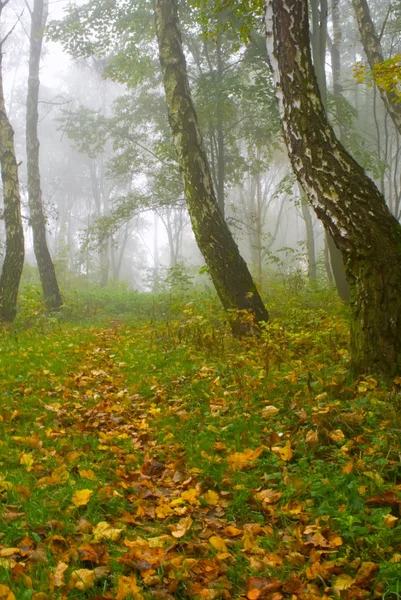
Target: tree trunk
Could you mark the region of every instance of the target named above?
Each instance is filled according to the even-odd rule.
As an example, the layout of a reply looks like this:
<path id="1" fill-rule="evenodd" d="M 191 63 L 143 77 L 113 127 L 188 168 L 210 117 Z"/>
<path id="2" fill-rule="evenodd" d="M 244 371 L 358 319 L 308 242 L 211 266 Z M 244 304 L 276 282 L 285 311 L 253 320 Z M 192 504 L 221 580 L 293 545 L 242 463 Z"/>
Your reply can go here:
<path id="1" fill-rule="evenodd" d="M 247 310 L 252 314 L 256 323 L 268 320 L 268 314 L 259 295 L 246 264 L 219 209 L 196 115 L 190 91 L 175 0 L 156 0 L 156 25 L 159 47 L 159 52 L 170 123 L 177 151 L 179 164 L 183 177 L 187 204 L 195 236 L 200 250 L 204 257 L 217 292 L 223 305 L 226 310 Z M 233 314 L 231 320 L 234 333 L 239 334 L 246 328 Z"/>
<path id="2" fill-rule="evenodd" d="M 401 370 L 401 226 L 391 214 L 382 195 L 360 166 L 345 150 L 336 137 L 327 119 L 319 92 L 310 54 L 307 0 L 266 0 L 266 16 L 267 44 L 274 76 L 284 135 L 295 174 L 308 195 L 317 215 L 329 230 L 343 256 L 351 289 L 351 349 L 353 370 L 357 373 L 379 373 L 385 376 L 391 376 Z"/>
<path id="3" fill-rule="evenodd" d="M 353 4 L 357 20 L 362 43 L 371 69 L 373 70 L 376 65 L 384 61 L 383 53 L 380 40 L 371 17 L 367 0 L 353 0 Z M 399 94 L 395 92 L 385 90 L 382 86 L 378 86 L 379 92 L 382 100 L 399 134 L 401 134 L 401 105 L 399 99 Z"/>
<path id="4" fill-rule="evenodd" d="M 310 281 L 316 281 L 317 275 L 316 255 L 315 248 L 315 240 L 314 235 L 313 222 L 311 214 L 309 208 L 309 204 L 306 196 L 300 187 L 301 197 L 301 205 L 302 215 L 305 223 L 306 237 L 306 241 L 308 260 L 308 277 Z"/>
<path id="5" fill-rule="evenodd" d="M 16 160 L 14 142 L 14 132 L 7 115 L 5 107 L 2 72 L 2 64 L 3 50 L 1 42 L 0 47 L 0 151 L 1 173 L 3 185 L 4 211 L 4 217 L 6 233 L 6 251 L 0 279 L 0 320 L 11 322 L 15 317 L 18 292 L 20 280 L 22 274 L 24 259 L 24 238 L 21 215 L 20 189 L 19 189 L 18 166 Z M 0 16 L 5 5 L 0 2 Z"/>
<path id="6" fill-rule="evenodd" d="M 54 310 L 59 309 L 63 303 L 57 280 L 54 265 L 49 250 L 46 238 L 46 220 L 43 209 L 39 164 L 38 114 L 39 78 L 39 70 L 41 55 L 44 29 L 48 14 L 48 5 L 46 0 L 35 0 L 31 16 L 30 51 L 27 103 L 26 126 L 26 140 L 28 183 L 28 195 L 30 218 L 33 234 L 33 244 L 45 301 L 47 308 Z"/>

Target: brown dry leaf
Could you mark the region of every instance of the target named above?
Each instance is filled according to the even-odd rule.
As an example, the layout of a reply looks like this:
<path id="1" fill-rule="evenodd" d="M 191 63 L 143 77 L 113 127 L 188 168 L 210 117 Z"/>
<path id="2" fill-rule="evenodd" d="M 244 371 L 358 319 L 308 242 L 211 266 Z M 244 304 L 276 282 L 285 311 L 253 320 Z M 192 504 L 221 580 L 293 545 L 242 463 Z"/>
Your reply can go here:
<path id="1" fill-rule="evenodd" d="M 94 586 L 95 580 L 95 573 L 93 570 L 85 569 L 79 569 L 72 572 L 71 577 L 69 584 L 69 589 L 75 589 L 86 590 Z"/>
<path id="2" fill-rule="evenodd" d="M 81 562 L 90 562 L 97 565 L 102 564 L 107 564 L 109 559 L 108 551 L 107 550 L 107 546 L 103 544 L 94 544 L 84 543 L 79 546 L 78 551 L 80 558 Z"/>
<path id="3" fill-rule="evenodd" d="M 285 445 L 286 446 L 282 447 L 275 446 L 271 448 L 272 452 L 278 455 L 282 460 L 288 462 L 286 461 L 292 460 L 291 459 L 293 455 L 293 451 L 291 447 L 291 442 L 288 440 Z"/>
<path id="4" fill-rule="evenodd" d="M 113 541 L 114 542 L 119 540 L 121 536 L 123 529 L 114 528 L 106 522 L 99 522 L 93 529 L 94 542 L 99 542 L 105 540 Z"/>
<path id="5" fill-rule="evenodd" d="M 396 491 L 394 490 L 388 490 L 381 494 L 376 495 L 366 500 L 366 504 L 374 506 L 390 506 L 398 504 L 401 504 L 401 500 L 400 500 Z"/>
<path id="6" fill-rule="evenodd" d="M 333 588 L 336 592 L 348 589 L 349 588 L 355 583 L 355 579 L 350 576 L 346 574 L 339 574 L 335 579 L 333 584 Z"/>
<path id="7" fill-rule="evenodd" d="M 217 551 L 222 552 L 228 552 L 228 549 L 225 543 L 224 539 L 219 536 L 212 536 L 209 538 L 209 542 Z"/>
<path id="8" fill-rule="evenodd" d="M 360 567 L 356 575 L 355 584 L 359 586 L 364 587 L 369 584 L 373 574 L 377 571 L 378 567 L 377 563 L 371 562 L 363 562 Z"/>
<path id="9" fill-rule="evenodd" d="M 140 593 L 140 588 L 138 588 L 135 575 L 128 576 L 119 576 L 118 583 L 116 595 L 116 600 L 125 600 L 129 595 L 133 596 L 135 600 L 140 600 L 144 597 Z"/>
<path id="10" fill-rule="evenodd" d="M 188 517 L 181 519 L 175 527 L 171 530 L 171 534 L 176 538 L 180 538 L 184 536 L 193 524 L 193 520 L 189 517 Z"/>
<path id="11" fill-rule="evenodd" d="M 15 596 L 11 590 L 7 585 L 0 584 L 0 599 L 3 600 L 16 600 Z"/>
<path id="12" fill-rule="evenodd" d="M 72 496 L 72 501 L 74 505 L 78 507 L 87 505 L 93 493 L 93 491 L 88 489 L 82 489 L 84 490 L 79 490 L 75 492 Z"/>
<path id="13" fill-rule="evenodd" d="M 51 583 L 53 587 L 60 587 L 66 584 L 64 579 L 66 570 L 68 569 L 68 565 L 64 562 L 59 562 L 57 565 L 56 569 L 51 578 Z"/>

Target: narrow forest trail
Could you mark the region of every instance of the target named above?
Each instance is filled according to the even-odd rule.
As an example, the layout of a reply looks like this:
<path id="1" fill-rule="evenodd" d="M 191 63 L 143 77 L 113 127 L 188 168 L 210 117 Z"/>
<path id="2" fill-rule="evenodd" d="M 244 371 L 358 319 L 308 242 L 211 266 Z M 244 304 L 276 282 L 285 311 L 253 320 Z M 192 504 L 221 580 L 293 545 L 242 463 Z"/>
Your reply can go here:
<path id="1" fill-rule="evenodd" d="M 265 340 L 233 340 L 229 333 L 189 315 L 187 322 L 129 326 L 120 321 L 94 328 L 64 326 L 39 336 L 5 340 L 7 355 L 2 363 L 4 379 L 1 420 L 0 598 L 45 600 L 49 598 L 146 599 L 238 598 L 259 599 L 374 598 L 397 588 L 401 567 L 401 538 L 399 518 L 401 499 L 399 424 L 390 420 L 386 407 L 399 401 L 397 382 L 393 391 L 385 390 L 371 376 L 354 383 L 346 382 L 346 326 L 326 318 L 309 315 L 311 331 L 287 332 L 275 325 Z"/>

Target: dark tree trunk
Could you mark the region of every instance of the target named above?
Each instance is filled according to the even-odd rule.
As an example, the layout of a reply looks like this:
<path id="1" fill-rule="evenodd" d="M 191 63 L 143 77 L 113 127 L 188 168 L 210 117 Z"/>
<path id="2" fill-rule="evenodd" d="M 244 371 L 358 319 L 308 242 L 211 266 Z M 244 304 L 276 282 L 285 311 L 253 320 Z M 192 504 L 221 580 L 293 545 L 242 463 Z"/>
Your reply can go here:
<path id="1" fill-rule="evenodd" d="M 3 186 L 4 210 L 4 216 L 6 235 L 6 251 L 0 279 L 0 320 L 11 322 L 15 317 L 19 285 L 22 273 L 24 260 L 24 238 L 21 215 L 21 205 L 18 172 L 18 166 L 16 160 L 14 142 L 14 132 L 7 115 L 5 105 L 2 73 L 3 41 L 0 45 L 0 152 L 1 174 Z M 6 3 L 0 0 L 0 17 Z"/>
<path id="2" fill-rule="evenodd" d="M 46 239 L 46 220 L 43 207 L 39 163 L 38 115 L 38 102 L 40 82 L 39 77 L 39 71 L 42 48 L 43 35 L 48 13 L 48 7 L 47 0 L 35 0 L 31 16 L 30 51 L 27 103 L 26 126 L 26 140 L 28 183 L 28 194 L 30 218 L 33 234 L 33 244 L 45 301 L 47 308 L 53 310 L 59 309 L 63 303 L 57 280 L 55 270 Z"/>
<path id="3" fill-rule="evenodd" d="M 371 17 L 367 0 L 353 0 L 353 4 L 355 11 L 362 43 L 371 69 L 376 65 L 384 61 L 383 53 L 380 40 Z M 399 99 L 399 94 L 394 92 L 385 90 L 382 86 L 378 86 L 379 92 L 382 100 L 385 105 L 386 109 L 398 132 L 401 136 L 401 105 Z"/>
<path id="4" fill-rule="evenodd" d="M 268 320 L 268 314 L 258 293 L 246 264 L 240 254 L 237 246 L 218 206 L 213 184 L 189 87 L 185 58 L 182 49 L 182 43 L 175 0 L 156 0 L 156 24 L 160 59 L 168 109 L 169 119 L 177 151 L 179 164 L 183 177 L 187 205 L 197 243 L 204 257 L 217 292 L 226 310 L 246 310 L 252 313 L 256 323 Z M 238 333 L 244 328 L 237 319 L 232 317 L 233 332 Z"/>
<path id="5" fill-rule="evenodd" d="M 294 171 L 300 183 L 307 192 L 317 215 L 329 230 L 342 253 L 351 287 L 351 304 L 352 312 L 351 335 L 352 366 L 356 373 L 380 373 L 389 377 L 401 370 L 401 226 L 391 214 L 382 195 L 360 166 L 345 150 L 336 137 L 324 110 L 312 64 L 309 42 L 308 9 L 307 0 L 266 0 L 267 45 L 274 75 L 285 139 Z"/>

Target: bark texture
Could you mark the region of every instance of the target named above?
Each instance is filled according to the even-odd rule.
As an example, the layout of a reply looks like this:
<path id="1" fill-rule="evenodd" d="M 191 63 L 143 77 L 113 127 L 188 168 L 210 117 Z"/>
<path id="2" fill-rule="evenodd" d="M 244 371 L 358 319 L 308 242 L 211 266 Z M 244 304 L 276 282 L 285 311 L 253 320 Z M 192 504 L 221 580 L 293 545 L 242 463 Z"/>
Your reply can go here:
<path id="1" fill-rule="evenodd" d="M 376 65 L 384 61 L 383 53 L 380 40 L 371 17 L 369 7 L 367 0 L 353 0 L 353 4 L 357 20 L 362 43 L 371 69 Z M 382 100 L 385 105 L 386 109 L 398 132 L 401 136 L 401 105 L 399 101 L 399 95 L 393 92 L 385 90 L 381 86 L 377 86 Z"/>
<path id="2" fill-rule="evenodd" d="M 3 51 L 2 44 L 0 44 L 0 151 L 1 173 L 3 187 L 4 215 L 6 234 L 6 251 L 0 279 L 0 320 L 11 322 L 15 317 L 19 285 L 24 263 L 24 237 L 21 216 L 21 207 L 18 171 L 14 143 L 14 132 L 7 115 L 5 107 L 2 73 L 2 61 Z M 0 16 L 5 3 L 0 3 Z"/>
<path id="3" fill-rule="evenodd" d="M 317 215 L 329 230 L 342 253 L 351 287 L 351 304 L 352 312 L 351 335 L 352 366 L 356 373 L 379 373 L 387 377 L 401 371 L 401 226 L 391 214 L 382 195 L 360 166 L 345 150 L 336 137 L 324 110 L 312 64 L 309 42 L 308 11 L 308 0 L 266 0 L 266 17 L 267 45 L 276 84 L 276 94 L 279 104 L 285 140 L 294 171 L 299 181 L 307 193 Z"/>
<path id="4" fill-rule="evenodd" d="M 190 91 L 175 0 L 156 0 L 156 24 L 159 47 L 159 53 L 170 123 L 178 156 L 179 165 L 183 176 L 186 200 L 196 240 L 208 266 L 211 277 L 224 308 L 228 310 L 246 310 L 253 314 L 256 323 L 268 320 L 268 314 L 258 293 L 246 264 L 242 257 L 218 206 L 211 175 L 205 152 L 196 114 Z M 242 326 L 237 320 L 233 318 L 232 325 L 234 333 L 241 332 Z"/>
<path id="5" fill-rule="evenodd" d="M 31 14 L 30 51 L 27 104 L 26 127 L 26 139 L 28 186 L 28 198 L 31 224 L 33 233 L 33 245 L 43 291 L 46 308 L 53 310 L 59 309 L 63 303 L 56 276 L 55 270 L 46 239 L 46 220 L 43 207 L 39 163 L 39 156 L 40 146 L 38 136 L 38 102 L 40 82 L 39 75 L 39 69 L 42 49 L 43 35 L 48 13 L 48 7 L 47 0 L 35 0 Z"/>

